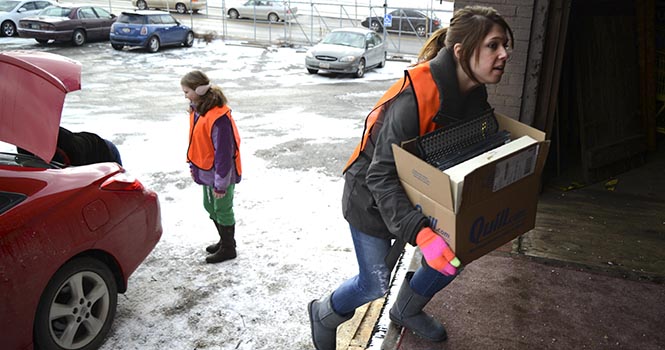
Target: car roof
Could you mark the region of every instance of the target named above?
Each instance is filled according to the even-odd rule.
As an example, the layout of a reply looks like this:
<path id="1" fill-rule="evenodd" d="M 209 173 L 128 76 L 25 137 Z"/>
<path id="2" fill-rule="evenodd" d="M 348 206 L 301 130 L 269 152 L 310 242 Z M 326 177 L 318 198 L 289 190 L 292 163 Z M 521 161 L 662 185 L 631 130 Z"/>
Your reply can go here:
<path id="1" fill-rule="evenodd" d="M 165 11 L 153 10 L 135 10 L 133 11 L 123 11 L 122 14 L 131 15 L 156 15 L 171 14 Z"/>
<path id="2" fill-rule="evenodd" d="M 366 28 L 352 27 L 345 27 L 341 28 L 337 28 L 330 31 L 333 32 L 352 32 L 362 34 L 372 33 L 374 32 L 370 29 Z"/>

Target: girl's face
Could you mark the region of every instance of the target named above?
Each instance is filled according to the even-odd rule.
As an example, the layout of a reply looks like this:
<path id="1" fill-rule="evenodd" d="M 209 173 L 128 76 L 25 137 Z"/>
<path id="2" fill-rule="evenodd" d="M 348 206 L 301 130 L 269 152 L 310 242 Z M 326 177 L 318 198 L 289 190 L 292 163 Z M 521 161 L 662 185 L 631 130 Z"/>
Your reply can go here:
<path id="1" fill-rule="evenodd" d="M 508 59 L 510 55 L 509 51 L 508 38 L 503 28 L 496 24 L 484 39 L 479 48 L 477 48 L 478 52 L 478 58 L 476 61 L 475 54 L 471 56 L 470 69 L 481 84 L 495 84 L 500 82 Z"/>
<path id="2" fill-rule="evenodd" d="M 186 98 L 190 100 L 192 103 L 196 103 L 199 101 L 200 97 L 194 90 L 188 87 L 183 85 L 182 88 Z"/>

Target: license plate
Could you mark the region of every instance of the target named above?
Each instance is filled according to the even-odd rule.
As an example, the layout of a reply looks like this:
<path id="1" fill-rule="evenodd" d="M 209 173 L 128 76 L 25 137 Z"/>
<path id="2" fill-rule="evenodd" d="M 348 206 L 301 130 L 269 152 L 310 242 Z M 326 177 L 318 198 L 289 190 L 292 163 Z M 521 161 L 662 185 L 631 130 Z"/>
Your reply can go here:
<path id="1" fill-rule="evenodd" d="M 330 68 L 330 64 L 326 62 L 320 62 L 319 65 L 319 67 L 323 69 L 327 69 Z"/>
<path id="2" fill-rule="evenodd" d="M 130 31 L 130 28 L 122 28 L 122 32 L 125 33 L 130 33 L 131 29 Z"/>
<path id="3" fill-rule="evenodd" d="M 30 24 L 30 28 L 33 29 L 40 29 L 40 25 L 38 24 Z"/>

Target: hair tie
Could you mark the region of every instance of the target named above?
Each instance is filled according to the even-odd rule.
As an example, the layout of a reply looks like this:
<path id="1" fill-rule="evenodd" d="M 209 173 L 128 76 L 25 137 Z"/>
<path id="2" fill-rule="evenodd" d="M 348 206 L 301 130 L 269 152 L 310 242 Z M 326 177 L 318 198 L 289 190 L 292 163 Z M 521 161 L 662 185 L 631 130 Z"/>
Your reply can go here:
<path id="1" fill-rule="evenodd" d="M 209 84 L 205 85 L 202 85 L 195 88 L 195 93 L 200 96 L 202 96 L 206 94 L 211 86 L 210 82 Z"/>

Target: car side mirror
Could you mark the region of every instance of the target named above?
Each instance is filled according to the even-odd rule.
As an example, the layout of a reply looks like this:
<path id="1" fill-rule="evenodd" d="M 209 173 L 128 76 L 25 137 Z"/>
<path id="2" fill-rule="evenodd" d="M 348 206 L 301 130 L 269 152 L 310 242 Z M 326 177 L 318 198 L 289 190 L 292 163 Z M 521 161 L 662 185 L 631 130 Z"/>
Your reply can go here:
<path id="1" fill-rule="evenodd" d="M 22 7 L 18 9 L 17 12 L 20 13 L 27 11 L 28 10 L 24 7 Z"/>
<path id="2" fill-rule="evenodd" d="M 366 46 L 369 50 L 369 48 L 373 48 L 376 46 L 372 43 L 367 43 Z"/>

